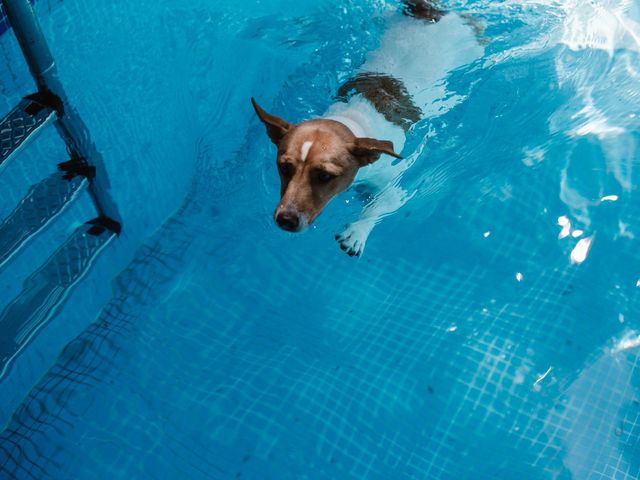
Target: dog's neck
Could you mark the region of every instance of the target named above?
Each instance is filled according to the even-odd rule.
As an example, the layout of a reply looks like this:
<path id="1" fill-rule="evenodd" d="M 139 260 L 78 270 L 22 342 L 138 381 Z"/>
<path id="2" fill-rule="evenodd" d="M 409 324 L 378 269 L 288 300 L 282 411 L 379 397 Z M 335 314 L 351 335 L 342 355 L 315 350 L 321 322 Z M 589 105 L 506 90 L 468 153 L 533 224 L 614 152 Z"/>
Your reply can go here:
<path id="1" fill-rule="evenodd" d="M 389 121 L 383 113 L 377 110 L 375 106 L 367 99 L 362 94 L 352 96 L 347 102 L 339 102 L 331 105 L 327 111 L 322 117 L 340 122 L 348 128 L 357 137 L 380 138 L 391 141 L 396 151 L 401 151 L 405 142 L 405 130 L 400 126 Z"/>

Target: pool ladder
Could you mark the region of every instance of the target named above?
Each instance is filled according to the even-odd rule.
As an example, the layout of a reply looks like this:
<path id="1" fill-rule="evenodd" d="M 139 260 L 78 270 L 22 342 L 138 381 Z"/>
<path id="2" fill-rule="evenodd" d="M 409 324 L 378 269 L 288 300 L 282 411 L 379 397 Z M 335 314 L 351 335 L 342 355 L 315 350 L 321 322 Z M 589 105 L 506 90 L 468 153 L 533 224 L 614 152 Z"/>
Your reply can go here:
<path id="1" fill-rule="evenodd" d="M 0 170 L 48 124 L 52 123 L 66 144 L 69 155 L 58 164 L 58 171 L 31 187 L 27 194 L 0 224 L 0 274 L 8 262 L 36 235 L 63 211 L 66 206 L 86 190 L 96 208 L 97 216 L 76 229 L 62 245 L 33 273 L 26 278 L 22 290 L 0 313 L 0 380 L 6 372 L 11 362 L 54 314 L 74 286 L 87 272 L 95 258 L 121 230 L 121 223 L 117 208 L 109 194 L 109 184 L 103 160 L 97 151 L 81 118 L 69 103 L 58 77 L 55 63 L 29 0 L 0 0 L 0 22 L 4 10 L 37 86 L 37 92 L 26 96 L 0 122 Z"/>

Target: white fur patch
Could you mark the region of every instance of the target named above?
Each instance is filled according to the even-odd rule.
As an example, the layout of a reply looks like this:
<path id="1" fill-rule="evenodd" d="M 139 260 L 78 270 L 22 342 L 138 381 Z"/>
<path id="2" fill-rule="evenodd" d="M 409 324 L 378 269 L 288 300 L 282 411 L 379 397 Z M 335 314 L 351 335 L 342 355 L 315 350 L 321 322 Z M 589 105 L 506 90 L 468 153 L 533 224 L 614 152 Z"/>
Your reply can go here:
<path id="1" fill-rule="evenodd" d="M 484 55 L 484 48 L 478 44 L 474 31 L 460 15 L 452 13 L 443 17 L 439 22 L 429 25 L 406 16 L 399 17 L 389 27 L 380 41 L 380 47 L 368 54 L 365 62 L 359 70 L 361 72 L 374 72 L 387 74 L 397 79 L 401 79 L 416 106 L 422 110 L 422 117 L 440 116 L 465 98 L 448 91 L 447 79 L 450 72 L 462 66 L 469 64 Z"/>
<path id="2" fill-rule="evenodd" d="M 305 141 L 307 142 L 304 142 L 301 148 L 301 159 L 303 162 L 306 161 L 309 151 L 313 144 L 313 142 L 309 141 Z"/>

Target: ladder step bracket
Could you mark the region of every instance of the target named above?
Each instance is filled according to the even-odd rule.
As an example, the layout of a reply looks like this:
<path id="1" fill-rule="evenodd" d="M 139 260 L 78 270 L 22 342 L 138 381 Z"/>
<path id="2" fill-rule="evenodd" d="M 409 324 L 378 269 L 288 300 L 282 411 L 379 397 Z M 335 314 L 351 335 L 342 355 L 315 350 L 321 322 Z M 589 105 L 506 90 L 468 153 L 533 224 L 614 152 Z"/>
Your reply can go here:
<path id="1" fill-rule="evenodd" d="M 67 161 L 58 164 L 58 169 L 63 172 L 65 172 L 63 179 L 70 180 L 78 176 L 92 180 L 96 174 L 96 167 L 87 163 L 85 159 L 79 157 L 75 157 Z"/>

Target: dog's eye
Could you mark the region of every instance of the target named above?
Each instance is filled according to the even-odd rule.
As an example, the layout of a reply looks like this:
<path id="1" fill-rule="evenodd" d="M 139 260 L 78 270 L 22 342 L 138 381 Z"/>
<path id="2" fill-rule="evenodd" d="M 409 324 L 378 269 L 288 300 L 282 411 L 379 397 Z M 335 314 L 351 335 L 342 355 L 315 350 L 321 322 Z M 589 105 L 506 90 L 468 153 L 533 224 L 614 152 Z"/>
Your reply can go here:
<path id="1" fill-rule="evenodd" d="M 294 168 L 292 164 L 288 163 L 279 163 L 278 166 L 279 171 L 281 175 L 285 177 L 289 177 L 293 175 L 294 171 Z"/>
<path id="2" fill-rule="evenodd" d="M 328 183 L 337 177 L 335 175 L 324 170 L 317 170 L 315 176 L 316 176 L 316 180 L 320 183 Z"/>

